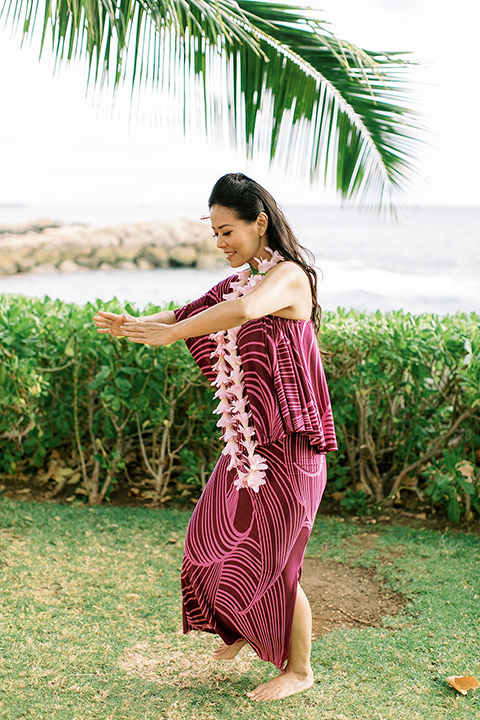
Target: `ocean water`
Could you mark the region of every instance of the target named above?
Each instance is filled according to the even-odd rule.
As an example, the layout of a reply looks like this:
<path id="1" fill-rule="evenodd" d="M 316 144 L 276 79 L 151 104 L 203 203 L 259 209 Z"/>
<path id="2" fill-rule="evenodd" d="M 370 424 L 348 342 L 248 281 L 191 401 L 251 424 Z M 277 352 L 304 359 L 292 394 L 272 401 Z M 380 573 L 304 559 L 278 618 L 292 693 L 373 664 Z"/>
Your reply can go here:
<path id="1" fill-rule="evenodd" d="M 285 206 L 284 210 L 302 244 L 314 253 L 319 274 L 319 300 L 325 311 L 340 307 L 371 311 L 403 310 L 415 313 L 428 312 L 443 314 L 458 312 L 480 312 L 480 207 L 456 207 L 414 208 L 403 211 L 397 221 L 385 220 L 351 209 L 320 206 Z M 46 295 L 81 304 L 97 299 L 107 300 L 113 297 L 132 302 L 141 310 L 148 302 L 160 305 L 171 300 L 181 303 L 199 296 L 217 282 L 232 273 L 230 267 L 226 264 L 217 270 L 161 269 L 142 271 L 88 271 L 65 275 L 20 275 L 0 278 L 0 292 L 42 297 Z M 40 207 L 0 206 L 0 225 L 45 217 L 66 222 L 79 222 L 104 226 L 118 222 L 134 222 L 177 218 L 198 219 L 206 212 L 204 207 L 102 206 Z"/>

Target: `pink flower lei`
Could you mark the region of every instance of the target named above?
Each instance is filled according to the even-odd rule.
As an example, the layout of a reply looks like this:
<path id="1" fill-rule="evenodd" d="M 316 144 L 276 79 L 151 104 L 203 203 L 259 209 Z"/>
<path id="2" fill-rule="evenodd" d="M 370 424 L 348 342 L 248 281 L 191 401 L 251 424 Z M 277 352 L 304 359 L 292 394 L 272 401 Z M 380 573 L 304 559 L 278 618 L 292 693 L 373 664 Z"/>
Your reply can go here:
<path id="1" fill-rule="evenodd" d="M 222 429 L 222 438 L 226 444 L 222 454 L 230 456 L 228 470 L 235 468 L 238 474 L 234 482 L 237 489 L 250 487 L 257 493 L 261 485 L 266 483 L 265 477 L 267 468 L 266 460 L 255 451 L 258 445 L 255 439 L 255 432 L 250 423 L 251 413 L 248 408 L 248 401 L 245 396 L 245 388 L 241 357 L 236 344 L 239 326 L 211 334 L 210 338 L 216 341 L 217 346 L 211 357 L 217 359 L 213 366 L 218 376 L 211 384 L 217 388 L 215 395 L 220 401 L 218 406 L 213 412 L 221 415 L 216 425 Z M 231 300 L 247 294 L 259 283 L 270 269 L 284 259 L 278 252 L 265 248 L 272 255 L 269 260 L 258 260 L 258 272 L 250 275 L 248 270 L 238 273 L 239 279 L 230 284 L 231 292 L 224 295 L 224 300 Z"/>

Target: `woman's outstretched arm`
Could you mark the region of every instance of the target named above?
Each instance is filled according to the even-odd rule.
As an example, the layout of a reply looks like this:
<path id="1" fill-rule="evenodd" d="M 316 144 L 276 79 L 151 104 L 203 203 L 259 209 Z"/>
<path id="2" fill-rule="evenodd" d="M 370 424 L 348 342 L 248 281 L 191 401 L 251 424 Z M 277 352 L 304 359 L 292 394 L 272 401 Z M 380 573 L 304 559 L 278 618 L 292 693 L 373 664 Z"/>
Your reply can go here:
<path id="1" fill-rule="evenodd" d="M 135 317 L 126 313 L 122 314 L 117 314 L 104 311 L 97 311 L 97 315 L 92 318 L 99 333 L 113 335 L 123 337 L 125 336 L 122 330 L 125 323 L 156 322 L 168 325 L 176 324 L 176 318 L 173 311 L 164 311 L 150 315 L 146 315 Z"/>
<path id="2" fill-rule="evenodd" d="M 143 315 L 138 318 L 139 321 L 144 322 L 157 322 L 170 325 L 177 323 L 175 315 L 173 311 L 160 311 L 162 312 L 155 313 L 151 315 Z"/>
<path id="3" fill-rule="evenodd" d="M 170 344 L 178 340 L 201 336 L 238 326 L 246 322 L 266 315 L 282 313 L 283 317 L 301 320 L 310 319 L 312 301 L 309 281 L 303 270 L 296 263 L 285 262 L 276 266 L 269 271 L 260 284 L 245 296 L 220 303 L 172 325 L 152 322 L 145 323 L 125 322 L 121 332 L 132 341 L 156 346 Z"/>

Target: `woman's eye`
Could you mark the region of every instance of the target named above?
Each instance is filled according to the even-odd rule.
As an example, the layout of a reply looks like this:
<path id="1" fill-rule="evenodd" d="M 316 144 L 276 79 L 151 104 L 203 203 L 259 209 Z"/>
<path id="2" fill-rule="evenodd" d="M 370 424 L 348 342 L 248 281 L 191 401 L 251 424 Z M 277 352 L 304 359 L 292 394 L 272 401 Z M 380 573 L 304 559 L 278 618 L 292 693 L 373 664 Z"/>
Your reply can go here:
<path id="1" fill-rule="evenodd" d="M 223 236 L 226 237 L 230 236 L 231 232 L 232 231 L 225 231 L 227 232 L 223 233 Z"/>

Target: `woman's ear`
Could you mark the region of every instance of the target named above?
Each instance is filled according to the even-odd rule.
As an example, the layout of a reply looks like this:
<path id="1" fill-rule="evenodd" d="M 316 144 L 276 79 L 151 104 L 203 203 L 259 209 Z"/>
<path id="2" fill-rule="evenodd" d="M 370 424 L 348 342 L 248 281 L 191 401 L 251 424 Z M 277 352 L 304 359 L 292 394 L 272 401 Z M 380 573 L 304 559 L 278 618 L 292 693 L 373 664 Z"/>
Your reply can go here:
<path id="1" fill-rule="evenodd" d="M 257 222 L 257 227 L 261 237 L 262 236 L 266 233 L 266 232 L 268 228 L 268 217 L 266 213 L 262 211 L 258 214 L 256 222 Z"/>

